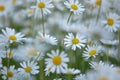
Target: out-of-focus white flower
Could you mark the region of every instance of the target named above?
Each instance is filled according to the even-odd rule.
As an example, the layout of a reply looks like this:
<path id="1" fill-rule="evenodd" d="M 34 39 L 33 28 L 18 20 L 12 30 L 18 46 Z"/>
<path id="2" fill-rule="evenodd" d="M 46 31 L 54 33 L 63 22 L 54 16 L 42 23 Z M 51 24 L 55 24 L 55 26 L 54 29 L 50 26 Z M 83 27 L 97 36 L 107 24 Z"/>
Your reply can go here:
<path id="1" fill-rule="evenodd" d="M 73 13 L 78 15 L 82 13 L 83 13 L 84 9 L 85 10 L 83 5 L 82 7 L 82 3 L 81 5 L 78 0 L 68 0 L 70 1 L 65 1 L 64 4 L 65 4 L 67 8 L 69 8 L 72 13 L 73 11 Z"/>
<path id="2" fill-rule="evenodd" d="M 76 80 L 87 80 L 86 76 L 82 74 L 78 75 L 73 79 Z"/>
<path id="3" fill-rule="evenodd" d="M 67 37 L 64 38 L 64 44 L 66 47 L 70 47 L 74 50 L 76 50 L 77 46 L 80 50 L 82 46 L 83 47 L 84 47 L 86 42 L 88 41 L 84 38 L 86 37 L 77 33 L 75 37 L 72 33 L 67 33 L 69 34 L 65 36 Z"/>
<path id="4" fill-rule="evenodd" d="M 74 75 L 75 74 L 79 74 L 80 72 L 80 70 L 72 68 L 66 68 L 64 73 L 66 74 L 70 74 Z"/>
<path id="5" fill-rule="evenodd" d="M 67 64 L 66 64 L 69 60 L 69 58 L 68 58 L 66 53 L 62 51 L 61 53 L 59 50 L 53 51 L 52 49 L 51 53 L 49 53 L 46 55 L 50 58 L 46 58 L 45 61 L 46 67 L 50 69 L 46 69 L 49 70 L 51 71 L 49 72 L 55 73 L 53 72 L 59 73 L 63 73 L 65 68 L 67 68 Z"/>
<path id="6" fill-rule="evenodd" d="M 44 34 L 40 32 L 39 31 L 37 38 L 39 41 L 48 43 L 52 45 L 57 45 L 57 39 L 54 37 L 47 34 L 42 35 Z"/>

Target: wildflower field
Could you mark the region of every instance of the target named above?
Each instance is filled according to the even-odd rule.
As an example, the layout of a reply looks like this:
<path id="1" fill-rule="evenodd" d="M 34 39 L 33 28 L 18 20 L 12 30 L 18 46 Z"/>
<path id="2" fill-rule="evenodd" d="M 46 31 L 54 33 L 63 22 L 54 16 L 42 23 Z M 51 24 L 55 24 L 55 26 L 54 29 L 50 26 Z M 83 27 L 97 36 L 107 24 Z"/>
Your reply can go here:
<path id="1" fill-rule="evenodd" d="M 0 80 L 120 80 L 120 0 L 0 0 Z"/>

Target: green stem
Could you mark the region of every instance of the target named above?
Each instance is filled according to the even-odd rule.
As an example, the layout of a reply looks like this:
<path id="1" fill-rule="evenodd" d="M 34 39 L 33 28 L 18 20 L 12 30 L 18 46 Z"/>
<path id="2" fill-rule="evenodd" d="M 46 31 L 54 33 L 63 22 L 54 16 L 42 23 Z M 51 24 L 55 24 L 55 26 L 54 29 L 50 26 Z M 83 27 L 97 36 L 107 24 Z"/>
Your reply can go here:
<path id="1" fill-rule="evenodd" d="M 44 21 L 44 17 L 43 10 L 41 8 L 42 18 L 42 23 L 43 31 L 43 35 L 45 35 L 45 30 Z"/>
<path id="2" fill-rule="evenodd" d="M 7 46 L 5 46 L 6 56 L 7 62 L 6 66 L 7 64 L 7 73 L 8 71 L 8 62 L 7 51 Z M 8 75 L 6 80 L 9 80 Z"/>
<path id="3" fill-rule="evenodd" d="M 73 51 L 75 52 L 75 63 L 76 61 L 75 65 L 76 63 L 75 67 L 77 69 L 78 68 L 78 64 L 77 55 L 77 50 Z"/>
<path id="4" fill-rule="evenodd" d="M 120 53 L 120 29 L 118 32 L 118 38 L 119 42 L 118 47 L 118 53 Z M 120 54 L 118 55 L 119 57 L 120 59 Z"/>
<path id="5" fill-rule="evenodd" d="M 96 25 L 98 22 L 101 10 L 101 5 L 98 10 L 98 12 L 96 20 Z"/>
<path id="6" fill-rule="evenodd" d="M 67 25 L 69 23 L 70 19 L 72 16 L 73 12 L 70 12 L 70 14 L 67 21 Z"/>
<path id="7" fill-rule="evenodd" d="M 39 78 L 38 80 L 45 80 L 44 69 L 44 59 L 40 61 L 39 64 L 40 67 Z"/>

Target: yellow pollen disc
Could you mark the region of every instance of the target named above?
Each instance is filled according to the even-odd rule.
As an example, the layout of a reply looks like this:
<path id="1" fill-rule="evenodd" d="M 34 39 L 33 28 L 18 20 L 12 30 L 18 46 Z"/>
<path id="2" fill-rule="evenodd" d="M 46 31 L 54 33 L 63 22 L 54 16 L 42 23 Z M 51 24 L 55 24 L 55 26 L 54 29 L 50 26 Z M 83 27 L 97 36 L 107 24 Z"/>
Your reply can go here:
<path id="1" fill-rule="evenodd" d="M 17 40 L 16 36 L 12 35 L 10 37 L 9 35 L 9 40 Z"/>
<path id="2" fill-rule="evenodd" d="M 4 11 L 5 10 L 5 6 L 4 5 L 0 5 L 0 11 Z"/>
<path id="3" fill-rule="evenodd" d="M 55 56 L 54 58 L 53 56 L 52 62 L 56 65 L 60 65 L 62 62 L 62 60 L 60 56 Z"/>
<path id="4" fill-rule="evenodd" d="M 120 73 L 120 69 L 119 67 L 116 71 L 119 75 Z"/>
<path id="5" fill-rule="evenodd" d="M 78 10 L 78 6 L 74 4 L 72 4 L 71 7 L 73 10 Z"/>
<path id="6" fill-rule="evenodd" d="M 96 0 L 96 6 L 101 6 L 102 2 L 102 0 Z"/>
<path id="7" fill-rule="evenodd" d="M 30 48 L 27 52 L 28 55 L 34 56 L 38 56 L 38 53 L 36 49 L 32 48 Z"/>
<path id="8" fill-rule="evenodd" d="M 73 74 L 73 72 L 69 70 L 68 69 L 67 74 Z"/>
<path id="9" fill-rule="evenodd" d="M 38 5 L 39 8 L 45 8 L 45 3 L 43 2 L 39 2 Z"/>
<path id="10" fill-rule="evenodd" d="M 13 55 L 13 53 L 12 52 L 8 52 L 7 56 L 10 57 L 14 56 Z"/>
<path id="11" fill-rule="evenodd" d="M 34 12 L 34 10 L 28 10 L 27 13 L 29 14 L 33 14 Z"/>
<path id="12" fill-rule="evenodd" d="M 104 76 L 99 79 L 100 80 L 108 80 L 108 77 Z"/>
<path id="13" fill-rule="evenodd" d="M 90 56 L 92 56 L 96 54 L 96 50 L 91 50 L 89 53 Z"/>
<path id="14" fill-rule="evenodd" d="M 17 0 L 12 0 L 12 4 L 16 4 Z"/>
<path id="15" fill-rule="evenodd" d="M 109 18 L 107 22 L 108 25 L 112 26 L 114 23 L 114 19 L 110 18 Z"/>
<path id="16" fill-rule="evenodd" d="M 75 38 L 72 40 L 73 45 L 74 44 L 78 44 L 80 42 L 79 39 Z"/>
<path id="17" fill-rule="evenodd" d="M 51 70 L 51 68 L 48 68 L 49 73 Z"/>
<path id="18" fill-rule="evenodd" d="M 27 71 L 28 73 L 32 71 L 32 68 L 28 66 L 29 67 L 27 67 L 24 69 L 26 73 Z"/>
<path id="19" fill-rule="evenodd" d="M 95 43 L 91 41 L 88 41 L 87 44 L 89 45 L 93 45 Z"/>
<path id="20" fill-rule="evenodd" d="M 8 71 L 7 74 L 8 77 L 13 77 L 14 75 L 12 71 Z"/>

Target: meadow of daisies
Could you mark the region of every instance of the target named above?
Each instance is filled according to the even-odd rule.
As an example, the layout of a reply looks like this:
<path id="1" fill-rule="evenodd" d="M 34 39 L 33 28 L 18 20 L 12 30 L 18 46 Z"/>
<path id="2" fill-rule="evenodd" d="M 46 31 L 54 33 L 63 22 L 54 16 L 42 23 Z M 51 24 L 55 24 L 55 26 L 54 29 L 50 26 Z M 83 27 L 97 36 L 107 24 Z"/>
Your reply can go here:
<path id="1" fill-rule="evenodd" d="M 119 6 L 120 0 L 0 0 L 0 80 L 120 80 L 120 4 Z"/>

